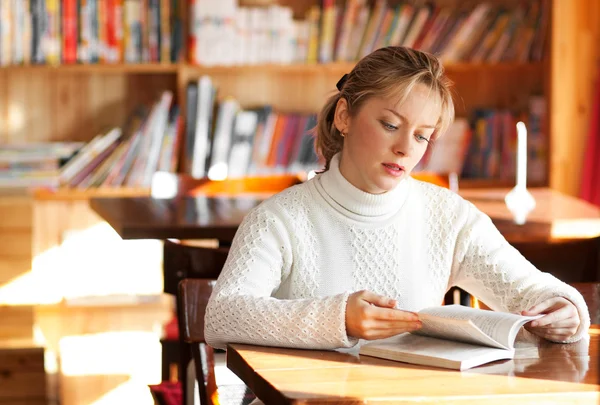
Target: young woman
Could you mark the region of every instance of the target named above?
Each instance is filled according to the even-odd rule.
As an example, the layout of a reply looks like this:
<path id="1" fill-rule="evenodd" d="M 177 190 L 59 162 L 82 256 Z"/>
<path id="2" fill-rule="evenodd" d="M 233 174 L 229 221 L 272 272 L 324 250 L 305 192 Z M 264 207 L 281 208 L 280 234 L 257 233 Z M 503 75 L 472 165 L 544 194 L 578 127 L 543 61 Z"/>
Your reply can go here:
<path id="1" fill-rule="evenodd" d="M 527 326 L 531 332 L 555 342 L 574 342 L 586 334 L 590 323 L 588 310 L 582 297 L 576 290 L 548 274 L 539 271 L 503 238 L 486 215 L 452 191 L 412 179 L 410 174 L 432 142 L 443 133 L 454 118 L 454 110 L 449 83 L 438 60 L 429 54 L 401 47 L 387 47 L 376 51 L 361 60 L 338 84 L 338 92 L 329 99 L 320 114 L 317 129 L 316 145 L 326 162 L 324 171 L 305 183 L 285 190 L 264 202 L 246 216 L 235 237 L 226 263 L 209 302 L 205 318 L 205 333 L 208 344 L 222 348 L 229 342 L 316 349 L 351 347 L 361 339 L 378 339 L 417 329 L 421 326 L 415 311 L 440 304 L 450 286 L 459 286 L 480 299 L 494 310 L 545 315 Z"/>

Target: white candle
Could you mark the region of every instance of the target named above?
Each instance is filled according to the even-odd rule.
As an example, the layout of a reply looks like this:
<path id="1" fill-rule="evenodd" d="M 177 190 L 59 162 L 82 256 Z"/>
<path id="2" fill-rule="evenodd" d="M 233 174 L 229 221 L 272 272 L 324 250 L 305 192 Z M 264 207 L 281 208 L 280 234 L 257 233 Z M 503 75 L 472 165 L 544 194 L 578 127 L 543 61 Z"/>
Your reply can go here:
<path id="1" fill-rule="evenodd" d="M 527 170 L 527 130 L 525 124 L 520 121 L 516 124 L 517 128 L 517 170 L 516 187 L 522 188 L 526 188 Z"/>
<path id="2" fill-rule="evenodd" d="M 507 207 L 514 217 L 515 222 L 521 225 L 525 223 L 528 215 L 536 206 L 535 200 L 531 194 L 526 190 L 527 166 L 527 131 L 524 122 L 519 122 L 516 124 L 517 130 L 517 173 L 516 186 L 505 196 L 505 200 Z"/>

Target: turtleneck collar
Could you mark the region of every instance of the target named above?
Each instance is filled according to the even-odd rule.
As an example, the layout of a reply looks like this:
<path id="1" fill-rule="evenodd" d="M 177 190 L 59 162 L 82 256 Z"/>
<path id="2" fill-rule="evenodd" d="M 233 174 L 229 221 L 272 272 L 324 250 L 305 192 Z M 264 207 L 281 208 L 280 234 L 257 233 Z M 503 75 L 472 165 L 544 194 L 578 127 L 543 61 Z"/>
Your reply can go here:
<path id="1" fill-rule="evenodd" d="M 410 186 L 410 178 L 402 180 L 393 190 L 380 194 L 371 194 L 363 191 L 357 188 L 348 181 L 341 173 L 339 168 L 340 156 L 340 152 L 331 159 L 329 170 L 315 177 L 315 186 L 320 194 L 329 202 L 331 206 L 344 215 L 349 216 L 355 219 L 365 221 L 376 221 L 385 219 L 395 214 L 402 206 L 407 198 Z"/>

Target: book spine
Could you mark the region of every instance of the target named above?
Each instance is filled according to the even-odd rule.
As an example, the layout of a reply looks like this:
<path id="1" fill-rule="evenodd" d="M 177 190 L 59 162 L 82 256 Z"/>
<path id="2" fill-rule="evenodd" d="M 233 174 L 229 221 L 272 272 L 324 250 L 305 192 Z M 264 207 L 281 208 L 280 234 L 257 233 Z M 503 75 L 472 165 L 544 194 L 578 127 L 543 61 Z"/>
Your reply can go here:
<path id="1" fill-rule="evenodd" d="M 77 7 L 76 0 L 63 0 L 62 21 L 62 26 L 63 34 L 62 38 L 63 54 L 63 63 L 69 64 L 73 64 L 77 62 Z"/>

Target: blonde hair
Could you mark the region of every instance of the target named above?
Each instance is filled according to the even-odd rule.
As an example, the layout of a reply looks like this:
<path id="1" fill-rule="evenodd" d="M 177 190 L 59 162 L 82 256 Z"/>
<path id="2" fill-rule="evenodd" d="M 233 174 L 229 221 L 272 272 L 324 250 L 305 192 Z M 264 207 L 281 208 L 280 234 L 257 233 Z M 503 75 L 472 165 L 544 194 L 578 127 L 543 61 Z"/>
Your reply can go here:
<path id="1" fill-rule="evenodd" d="M 331 159 L 334 155 L 342 150 L 344 139 L 334 124 L 334 115 L 338 101 L 342 98 L 346 99 L 350 116 L 355 115 L 366 100 L 374 96 L 385 97 L 399 96 L 400 103 L 404 102 L 416 84 L 423 84 L 429 87 L 433 94 L 437 94 L 441 103 L 441 115 L 438 121 L 432 140 L 443 134 L 454 119 L 454 105 L 451 92 L 452 82 L 445 76 L 443 67 L 439 60 L 432 54 L 404 47 L 391 46 L 376 50 L 359 61 L 345 79 L 338 84 L 340 90 L 329 98 L 321 110 L 317 118 L 315 147 L 325 160 L 325 170 L 328 170 Z"/>

